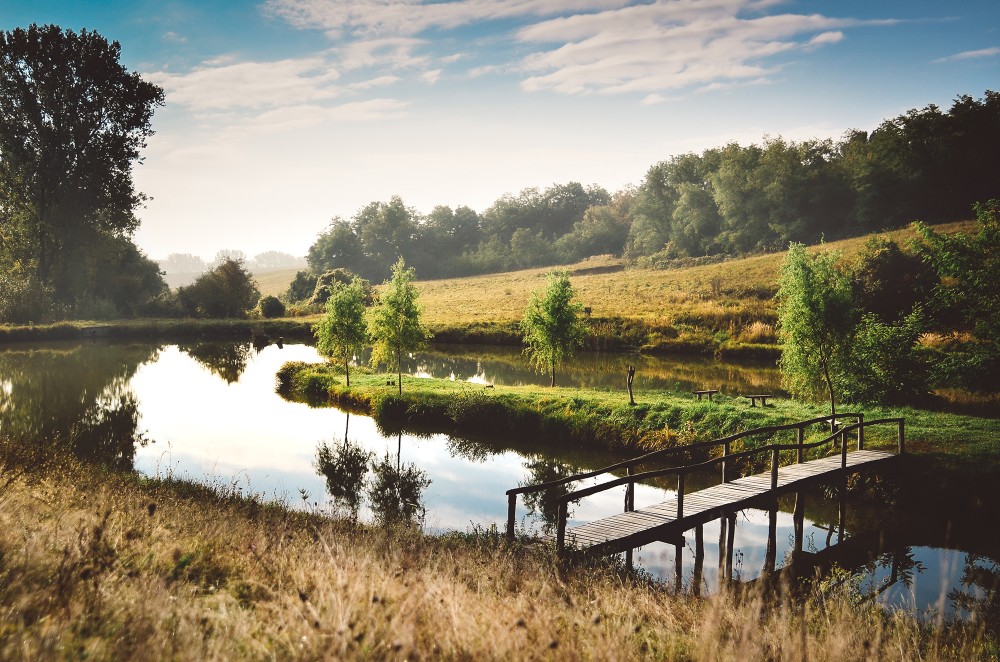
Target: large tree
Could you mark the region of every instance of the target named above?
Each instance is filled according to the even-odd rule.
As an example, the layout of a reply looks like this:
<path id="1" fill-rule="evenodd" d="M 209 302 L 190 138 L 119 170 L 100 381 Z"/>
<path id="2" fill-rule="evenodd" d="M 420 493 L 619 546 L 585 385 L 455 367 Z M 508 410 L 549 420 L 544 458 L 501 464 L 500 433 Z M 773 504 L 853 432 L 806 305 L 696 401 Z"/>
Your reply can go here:
<path id="1" fill-rule="evenodd" d="M 521 326 L 526 352 L 537 367 L 546 369 L 551 377 L 551 386 L 556 386 L 556 368 L 582 345 L 588 329 L 580 316 L 583 306 L 577 301 L 568 277 L 565 273 L 555 272 L 548 275 L 548 285 L 544 293 L 536 291 L 532 293 Z"/>
<path id="2" fill-rule="evenodd" d="M 72 303 L 92 295 L 76 267 L 82 256 L 111 238 L 129 238 L 139 224 L 134 212 L 147 199 L 133 184 L 132 169 L 152 132 L 151 119 L 155 108 L 163 104 L 163 90 L 120 65 L 120 46 L 91 31 L 72 32 L 52 24 L 0 32 L 0 257 L 6 270 L 18 271 L 53 287 L 57 296 Z"/>
<path id="3" fill-rule="evenodd" d="M 403 352 L 413 351 L 421 348 L 430 337 L 430 333 L 421 323 L 421 309 L 417 302 L 418 292 L 413 283 L 415 276 L 414 269 L 406 267 L 402 257 L 392 266 L 392 276 L 384 285 L 377 304 L 369 311 L 367 320 L 368 332 L 373 344 L 372 363 L 376 365 L 385 364 L 396 370 L 399 392 L 402 393 L 401 360 Z"/>

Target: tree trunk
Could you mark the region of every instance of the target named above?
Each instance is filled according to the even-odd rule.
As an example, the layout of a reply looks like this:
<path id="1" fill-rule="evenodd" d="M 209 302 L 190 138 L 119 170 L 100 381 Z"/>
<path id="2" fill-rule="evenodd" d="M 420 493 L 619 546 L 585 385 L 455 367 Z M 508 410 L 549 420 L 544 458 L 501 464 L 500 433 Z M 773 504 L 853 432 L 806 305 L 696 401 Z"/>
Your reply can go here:
<path id="1" fill-rule="evenodd" d="M 555 364 L 552 364 L 551 369 L 551 381 L 550 386 L 555 388 L 556 384 L 556 375 Z"/>
<path id="2" fill-rule="evenodd" d="M 831 378 L 830 378 L 828 366 L 826 362 L 823 362 L 823 369 L 824 375 L 828 388 L 828 392 L 830 397 L 831 409 L 831 415 L 830 424 L 831 434 L 836 432 L 836 417 L 835 396 Z"/>
<path id="3" fill-rule="evenodd" d="M 345 359 L 345 368 L 346 380 L 346 384 L 348 388 L 350 387 L 350 383 L 349 364 L 350 359 L 348 358 L 349 359 Z"/>

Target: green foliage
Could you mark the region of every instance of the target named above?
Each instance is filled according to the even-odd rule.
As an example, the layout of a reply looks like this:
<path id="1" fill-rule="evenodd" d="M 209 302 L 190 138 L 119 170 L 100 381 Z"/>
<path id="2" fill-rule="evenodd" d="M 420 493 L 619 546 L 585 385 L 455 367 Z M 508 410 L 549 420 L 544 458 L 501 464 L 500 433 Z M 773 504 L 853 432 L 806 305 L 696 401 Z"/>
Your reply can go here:
<path id="1" fill-rule="evenodd" d="M 155 108 L 163 103 L 163 90 L 128 71 L 119 63 L 120 46 L 91 31 L 74 32 L 50 25 L 0 32 L 0 222 L 0 269 L 28 273 L 71 310 L 78 305 L 89 306 L 93 300 L 106 300 L 123 310 L 142 303 L 142 297 L 156 296 L 163 287 L 157 272 L 128 240 L 139 224 L 134 212 L 145 201 L 145 196 L 134 189 L 131 170 L 152 131 L 150 122 Z"/>
<path id="2" fill-rule="evenodd" d="M 29 274 L 0 271 L 0 322 L 16 324 L 41 323 L 48 320 L 53 314 L 53 299 L 51 291 L 33 274 Z"/>
<path id="3" fill-rule="evenodd" d="M 295 303 L 307 300 L 312 296 L 316 288 L 317 276 L 311 272 L 302 270 L 297 272 L 287 291 L 287 298 L 291 303 Z"/>
<path id="4" fill-rule="evenodd" d="M 401 256 L 393 266 L 391 279 L 387 281 L 375 306 L 369 310 L 366 316 L 368 334 L 373 344 L 372 365 L 386 365 L 397 372 L 399 393 L 402 393 L 402 353 L 418 350 L 428 341 L 430 334 L 421 321 L 421 307 L 417 304 L 418 292 L 413 283 L 415 271 L 407 267 Z"/>
<path id="5" fill-rule="evenodd" d="M 260 295 L 252 276 L 242 263 L 234 260 L 225 260 L 222 264 L 201 276 L 191 285 L 178 289 L 178 298 L 183 309 L 189 315 L 205 317 L 244 317 L 258 302 Z"/>
<path id="6" fill-rule="evenodd" d="M 350 383 L 349 363 L 367 340 L 365 320 L 365 297 L 364 286 L 359 278 L 355 277 L 347 286 L 339 281 L 334 282 L 331 293 L 326 303 L 326 313 L 314 327 L 314 334 L 317 340 L 317 349 L 322 354 L 343 362 L 348 387 Z"/>
<path id="7" fill-rule="evenodd" d="M 934 288 L 930 306 L 934 319 L 940 327 L 967 330 L 976 341 L 963 349 L 962 355 L 949 372 L 951 381 L 981 389 L 995 388 L 996 376 L 1000 370 L 1000 289 L 997 285 L 997 276 L 1000 272 L 1000 199 L 973 205 L 978 223 L 978 231 L 974 236 L 961 233 L 950 236 L 940 235 L 921 223 L 914 224 L 920 240 L 917 246 L 920 255 L 938 274 L 939 280 Z"/>
<path id="8" fill-rule="evenodd" d="M 558 272 L 548 274 L 548 285 L 543 295 L 533 291 L 521 323 L 521 329 L 528 356 L 535 366 L 550 373 L 552 386 L 556 385 L 556 368 L 572 355 L 582 345 L 587 333 L 587 327 L 581 317 L 584 305 L 574 300 L 575 295 L 567 274 Z"/>
<path id="9" fill-rule="evenodd" d="M 803 244 L 792 243 L 781 270 L 778 297 L 779 328 L 783 345 L 780 363 L 789 390 L 797 395 L 813 396 L 825 385 L 830 402 L 832 415 L 836 415 L 835 376 L 849 365 L 850 343 L 857 316 L 854 306 L 851 280 L 840 266 L 841 255 L 833 251 L 824 251 L 810 255 Z"/>
<path id="10" fill-rule="evenodd" d="M 894 322 L 911 313 L 915 307 L 927 300 L 936 279 L 933 270 L 918 255 L 904 252 L 897 243 L 881 235 L 877 235 L 868 239 L 856 260 L 853 270 L 853 277 L 858 304 L 866 311 L 873 313 L 886 322 Z"/>
<path id="11" fill-rule="evenodd" d="M 265 318 L 275 318 L 284 316 L 286 311 L 285 304 L 279 299 L 272 295 L 266 295 L 259 300 L 258 307 L 261 315 Z"/>
<path id="12" fill-rule="evenodd" d="M 852 333 L 849 364 L 835 374 L 837 387 L 844 400 L 857 403 L 899 404 L 919 400 L 927 391 L 927 366 L 919 359 L 915 349 L 925 329 L 925 318 L 922 308 L 918 307 L 896 323 L 887 323 L 877 315 L 871 313 L 864 315 Z"/>

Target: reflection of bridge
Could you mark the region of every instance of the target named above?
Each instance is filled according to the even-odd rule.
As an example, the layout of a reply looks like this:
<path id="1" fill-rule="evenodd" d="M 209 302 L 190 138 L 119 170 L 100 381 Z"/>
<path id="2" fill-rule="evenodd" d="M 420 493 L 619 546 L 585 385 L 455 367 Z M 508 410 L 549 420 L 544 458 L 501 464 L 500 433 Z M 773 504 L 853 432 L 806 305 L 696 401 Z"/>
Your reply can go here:
<path id="1" fill-rule="evenodd" d="M 508 490 L 508 538 L 513 539 L 516 495 L 553 490 L 557 491 L 558 515 L 555 543 L 560 553 L 567 548 L 599 554 L 609 554 L 626 551 L 656 541 L 681 543 L 685 531 L 697 527 L 697 538 L 701 537 L 701 525 L 718 517 L 730 522 L 726 547 L 731 550 L 735 512 L 748 507 L 760 506 L 770 510 L 774 521 L 776 497 L 783 493 L 799 490 L 810 484 L 824 482 L 879 465 L 905 451 L 904 420 L 899 418 L 864 421 L 863 414 L 841 414 L 837 423 L 850 419 L 857 421 L 816 442 L 804 443 L 805 431 L 808 427 L 829 422 L 829 418 L 818 418 L 785 425 L 748 430 L 725 438 L 657 451 L 594 471 L 567 477 L 556 481 Z M 624 512 L 567 530 L 568 503 L 620 486 L 627 486 Z M 677 494 L 664 502 L 637 510 L 633 507 L 635 482 L 666 476 L 677 475 Z M 896 453 L 865 449 L 865 430 L 871 426 L 893 424 L 897 427 Z M 685 495 L 685 480 L 688 475 L 708 468 L 721 463 L 721 483 Z M 762 437 L 793 430 L 797 433 L 795 444 L 769 444 L 748 450 L 733 452 L 733 443 L 745 438 Z M 570 483 L 611 473 L 625 471 L 627 475 L 568 493 L 565 488 Z M 676 455 L 687 455 L 687 461 L 676 466 L 636 473 L 635 467 Z M 739 467 L 752 466 L 754 459 L 770 454 L 770 471 L 742 477 L 734 477 Z M 805 461 L 805 452 L 828 444 L 839 450 L 837 454 Z M 796 499 L 796 531 L 802 527 L 802 499 Z M 848 452 L 848 433 L 856 433 L 856 450 Z M 721 449 L 721 456 L 706 460 L 700 459 Z"/>

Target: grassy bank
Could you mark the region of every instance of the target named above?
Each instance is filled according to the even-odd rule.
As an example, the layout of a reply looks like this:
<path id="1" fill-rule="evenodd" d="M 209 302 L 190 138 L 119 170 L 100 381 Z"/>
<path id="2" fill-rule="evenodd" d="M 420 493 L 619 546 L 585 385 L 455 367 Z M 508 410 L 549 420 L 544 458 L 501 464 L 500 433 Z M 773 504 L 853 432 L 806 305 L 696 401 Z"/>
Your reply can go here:
<path id="1" fill-rule="evenodd" d="M 63 322 L 43 325 L 0 325 L 0 343 L 87 339 L 99 337 L 117 339 L 181 339 L 194 338 L 245 339 L 265 335 L 273 340 L 279 337 L 287 339 L 312 339 L 311 322 L 300 319 L 141 319 L 137 320 L 89 321 Z"/>
<path id="2" fill-rule="evenodd" d="M 411 530 L 387 531 L 271 505 L 237 495 L 225 486 L 209 487 L 107 472 L 66 459 L 37 461 L 0 463 L 0 658 L 7 660 L 62 659 L 667 659 L 941 660 L 994 658 L 999 648 L 989 632 L 976 625 L 922 625 L 906 614 L 888 614 L 871 602 L 860 601 L 850 585 L 815 584 L 800 601 L 726 593 L 703 600 L 677 594 L 606 564 L 560 566 L 543 547 L 509 547 L 491 530 L 432 537 Z"/>
<path id="3" fill-rule="evenodd" d="M 625 390 L 499 386 L 492 388 L 457 381 L 405 377 L 402 396 L 395 385 L 387 385 L 387 376 L 366 370 L 353 370 L 351 387 L 347 387 L 341 368 L 328 364 L 292 363 L 285 364 L 279 373 L 279 390 L 287 397 L 317 404 L 331 404 L 372 414 L 386 428 L 432 429 L 462 435 L 495 435 L 500 430 L 508 437 L 532 439 L 543 445 L 589 446 L 617 451 L 639 452 L 725 436 L 740 430 L 775 425 L 822 416 L 830 412 L 822 405 L 777 398 L 769 407 L 755 407 L 737 394 L 718 394 L 713 401 L 698 401 L 692 393 L 668 390 L 638 392 L 635 405 L 630 405 Z M 942 468 L 990 477 L 1000 471 L 1000 419 L 958 415 L 908 407 L 864 407 L 866 419 L 905 417 L 908 449 L 930 473 Z M 895 429 L 866 431 L 870 444 L 894 444 Z M 840 411 L 858 411 L 846 405 L 840 405 Z"/>

